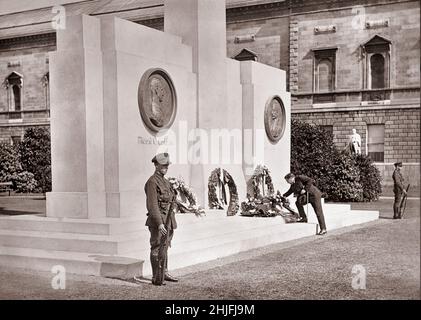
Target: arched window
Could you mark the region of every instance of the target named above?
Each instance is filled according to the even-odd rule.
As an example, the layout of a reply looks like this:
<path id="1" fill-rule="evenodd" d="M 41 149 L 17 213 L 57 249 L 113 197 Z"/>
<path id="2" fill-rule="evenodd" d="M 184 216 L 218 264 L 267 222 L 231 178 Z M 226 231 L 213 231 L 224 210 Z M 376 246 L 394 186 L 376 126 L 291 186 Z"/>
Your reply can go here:
<path id="1" fill-rule="evenodd" d="M 5 87 L 7 91 L 8 103 L 8 110 L 11 111 L 21 111 L 22 109 L 22 96 L 23 78 L 21 75 L 15 72 L 12 72 L 5 80 Z"/>
<path id="2" fill-rule="evenodd" d="M 390 87 L 390 66 L 391 42 L 384 38 L 376 35 L 367 42 L 362 45 L 362 49 L 364 68 L 364 76 L 363 81 L 364 85 L 364 89 L 384 89 Z"/>
<path id="3" fill-rule="evenodd" d="M 313 49 L 314 59 L 313 79 L 314 87 L 314 92 L 318 93 L 323 92 L 333 92 L 335 89 L 335 77 L 336 54 L 337 48 L 328 48 L 326 49 Z"/>
<path id="4" fill-rule="evenodd" d="M 332 69 L 332 65 L 331 61 L 327 59 L 324 59 L 319 62 L 318 67 L 318 90 L 319 92 L 328 91 L 332 91 L 332 80 L 333 76 Z"/>
<path id="5" fill-rule="evenodd" d="M 380 54 L 375 54 L 370 57 L 371 74 L 371 87 L 372 89 L 385 88 L 385 61 L 384 57 Z"/>
<path id="6" fill-rule="evenodd" d="M 14 109 L 16 111 L 20 111 L 21 109 L 21 91 L 18 85 L 14 85 L 13 84 L 12 89 L 13 99 L 12 97 Z"/>

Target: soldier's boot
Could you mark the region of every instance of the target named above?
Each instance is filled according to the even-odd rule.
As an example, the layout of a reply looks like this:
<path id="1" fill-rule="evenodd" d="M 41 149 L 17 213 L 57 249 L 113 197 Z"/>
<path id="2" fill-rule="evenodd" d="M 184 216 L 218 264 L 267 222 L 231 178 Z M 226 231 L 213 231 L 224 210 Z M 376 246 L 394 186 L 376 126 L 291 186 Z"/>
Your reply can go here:
<path id="1" fill-rule="evenodd" d="M 150 256 L 150 260 L 152 269 L 152 284 L 156 285 L 160 285 L 162 284 L 158 283 L 157 278 L 158 273 L 159 265 L 158 255 L 153 255 L 151 252 Z"/>
<path id="2" fill-rule="evenodd" d="M 173 276 L 168 273 L 168 257 L 167 255 L 165 262 L 165 267 L 164 280 L 172 282 L 178 282 L 179 280 L 179 279 Z"/>

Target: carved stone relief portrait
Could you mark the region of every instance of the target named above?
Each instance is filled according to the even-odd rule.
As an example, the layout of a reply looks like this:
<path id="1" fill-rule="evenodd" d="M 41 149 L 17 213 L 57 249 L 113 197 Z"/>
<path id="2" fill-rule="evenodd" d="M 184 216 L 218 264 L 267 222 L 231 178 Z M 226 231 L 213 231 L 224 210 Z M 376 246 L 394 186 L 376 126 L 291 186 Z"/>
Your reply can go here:
<path id="1" fill-rule="evenodd" d="M 286 119 L 285 118 L 285 110 L 284 106 L 280 97 L 276 96 L 269 99 L 266 105 L 264 117 L 266 134 L 271 142 L 276 143 L 282 138 L 285 128 Z"/>
<path id="2" fill-rule="evenodd" d="M 138 94 L 138 103 L 141 116 L 143 121 L 148 128 L 154 132 L 157 132 L 163 129 L 169 128 L 172 124 L 175 118 L 176 112 L 176 95 L 173 83 L 168 74 L 163 69 L 150 69 L 143 75 L 139 85 Z"/>

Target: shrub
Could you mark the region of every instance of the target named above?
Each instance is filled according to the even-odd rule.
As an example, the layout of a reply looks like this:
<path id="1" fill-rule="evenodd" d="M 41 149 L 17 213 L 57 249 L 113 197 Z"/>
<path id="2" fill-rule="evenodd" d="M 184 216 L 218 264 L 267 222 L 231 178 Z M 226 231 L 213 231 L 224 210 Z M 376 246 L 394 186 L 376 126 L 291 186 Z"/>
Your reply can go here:
<path id="1" fill-rule="evenodd" d="M 368 156 L 364 155 L 356 155 L 355 158 L 356 163 L 359 168 L 360 172 L 360 182 L 363 188 L 363 201 L 373 201 L 378 199 L 382 191 L 381 184 L 381 177 L 379 169 L 374 165 L 372 160 Z"/>
<path id="2" fill-rule="evenodd" d="M 51 152 L 50 133 L 47 128 L 37 127 L 39 128 L 30 128 L 25 131 L 24 137 L 19 146 L 20 158 L 23 170 L 33 173 L 35 178 L 38 183 L 37 192 L 46 192 L 51 191 Z"/>
<path id="3" fill-rule="evenodd" d="M 5 143 L 1 143 L 0 146 L 0 182 L 7 182 L 12 181 L 15 174 L 22 171 L 22 167 L 19 161 L 19 155 L 16 148 L 9 144 Z"/>
<path id="4" fill-rule="evenodd" d="M 330 173 L 325 190 L 326 192 L 326 200 L 335 201 L 363 201 L 363 188 L 360 182 L 360 171 L 354 158 L 348 155 L 335 151 L 330 168 Z"/>
<path id="5" fill-rule="evenodd" d="M 13 175 L 12 180 L 14 184 L 14 186 L 17 192 L 26 193 L 32 192 L 36 189 L 37 185 L 37 181 L 34 179 L 34 175 L 32 173 L 25 171 Z"/>
<path id="6" fill-rule="evenodd" d="M 326 199 L 332 201 L 369 201 L 377 199 L 381 191 L 379 171 L 367 156 L 355 156 L 338 150 L 334 144 L 332 134 L 322 129 L 321 127 L 301 122 L 297 120 L 292 120 L 291 148 L 291 171 L 297 174 L 304 174 L 314 179 L 318 188 L 323 192 Z"/>
<path id="7" fill-rule="evenodd" d="M 9 144 L 4 143 L 0 145 L 0 182 L 7 182 L 11 181 L 13 184 L 13 189 L 19 192 L 30 192 L 34 191 L 37 185 L 37 181 L 34 179 L 34 175 L 31 173 L 23 170 L 19 158 L 18 148 Z"/>

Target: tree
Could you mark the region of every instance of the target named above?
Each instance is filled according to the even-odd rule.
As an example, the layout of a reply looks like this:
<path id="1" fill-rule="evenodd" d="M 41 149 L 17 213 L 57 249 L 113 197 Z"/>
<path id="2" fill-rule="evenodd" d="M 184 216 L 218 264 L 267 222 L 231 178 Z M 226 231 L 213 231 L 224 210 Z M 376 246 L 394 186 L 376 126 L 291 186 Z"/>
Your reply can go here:
<path id="1" fill-rule="evenodd" d="M 24 170 L 33 173 L 38 183 L 37 192 L 46 192 L 51 191 L 51 152 L 50 133 L 48 128 L 38 127 L 36 128 L 30 128 L 26 130 L 23 139 L 19 145 L 20 161 Z"/>

